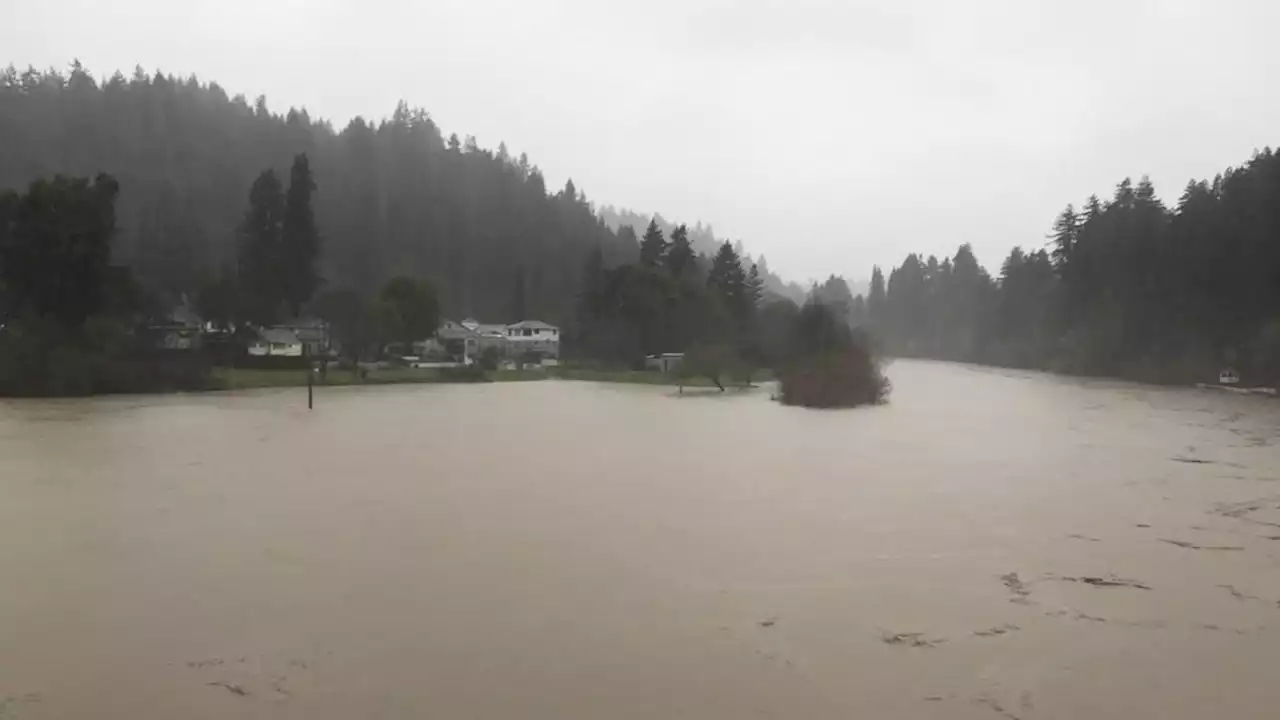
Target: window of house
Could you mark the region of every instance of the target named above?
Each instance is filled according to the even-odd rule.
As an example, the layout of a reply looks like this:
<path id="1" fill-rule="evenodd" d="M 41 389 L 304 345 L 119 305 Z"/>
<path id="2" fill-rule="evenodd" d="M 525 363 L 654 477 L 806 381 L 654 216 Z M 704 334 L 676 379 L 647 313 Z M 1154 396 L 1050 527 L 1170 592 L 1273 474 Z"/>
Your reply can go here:
<path id="1" fill-rule="evenodd" d="M 523 330 L 523 336 L 526 337 L 531 337 L 533 333 L 532 334 L 532 330 L 526 328 L 526 329 Z"/>

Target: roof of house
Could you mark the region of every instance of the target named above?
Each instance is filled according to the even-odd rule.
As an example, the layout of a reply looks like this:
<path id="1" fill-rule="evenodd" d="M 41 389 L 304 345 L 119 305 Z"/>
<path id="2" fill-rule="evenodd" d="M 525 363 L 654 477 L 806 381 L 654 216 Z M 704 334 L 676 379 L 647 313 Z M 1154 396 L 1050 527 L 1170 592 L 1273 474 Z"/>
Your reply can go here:
<path id="1" fill-rule="evenodd" d="M 498 324 L 478 324 L 474 329 L 475 332 L 482 335 L 505 335 L 507 327 L 506 325 Z"/>
<path id="2" fill-rule="evenodd" d="M 286 328 L 272 327 L 259 330 L 259 336 L 262 341 L 274 344 L 299 344 L 300 342 L 297 333 L 292 330 Z"/>
<path id="3" fill-rule="evenodd" d="M 446 319 L 436 331 L 436 337 L 443 339 L 463 339 L 475 336 L 475 332 L 459 323 Z"/>
<path id="4" fill-rule="evenodd" d="M 556 326 L 550 324 L 539 320 L 521 320 L 521 321 L 507 325 L 508 328 L 515 328 L 544 329 L 548 329 L 559 330 Z"/>

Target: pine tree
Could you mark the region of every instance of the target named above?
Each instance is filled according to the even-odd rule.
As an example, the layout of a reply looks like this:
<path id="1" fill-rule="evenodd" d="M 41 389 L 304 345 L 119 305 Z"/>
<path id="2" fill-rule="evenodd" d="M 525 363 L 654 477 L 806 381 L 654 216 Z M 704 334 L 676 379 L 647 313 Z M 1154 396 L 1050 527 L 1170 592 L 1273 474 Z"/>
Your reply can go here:
<path id="1" fill-rule="evenodd" d="M 32 183 L 24 196 L 0 190 L 0 301 L 0 311 L 12 320 L 21 315 L 51 318 L 67 330 L 78 330 L 91 315 L 102 311 L 110 299 L 112 275 L 111 260 L 111 239 L 115 229 L 114 205 L 120 186 L 109 175 L 98 175 L 94 181 L 57 177 L 51 181 L 42 180 Z"/>
<path id="2" fill-rule="evenodd" d="M 249 195 L 249 205 L 238 231 L 238 284 L 244 299 L 244 311 L 248 314 L 247 320 L 259 324 L 268 324 L 275 321 L 280 303 L 286 297 L 283 293 L 284 281 L 281 271 L 284 198 L 281 185 L 273 170 L 266 170 L 260 174 L 251 187 Z"/>
<path id="3" fill-rule="evenodd" d="M 316 189 L 306 154 L 300 154 L 295 157 L 291 170 L 290 183 L 285 201 L 280 253 L 281 259 L 280 275 L 283 281 L 283 297 L 294 317 L 299 315 L 302 305 L 312 298 L 320 282 L 317 265 L 320 248 L 320 239 L 312 207 L 312 195 Z"/>
<path id="4" fill-rule="evenodd" d="M 1055 269 L 1060 276 L 1064 275 L 1076 245 L 1079 229 L 1082 222 L 1073 205 L 1068 204 L 1056 219 L 1052 229 L 1051 242 L 1053 249 L 1051 255 Z"/>
<path id="5" fill-rule="evenodd" d="M 746 298 L 753 312 L 758 308 L 764 293 L 764 284 L 759 272 L 758 266 L 753 263 L 748 273 L 746 281 Z"/>
<path id="6" fill-rule="evenodd" d="M 640 247 L 640 265 L 647 268 L 657 268 L 662 264 L 668 251 L 669 245 L 655 219 L 651 221 L 641 240 Z"/>
<path id="7" fill-rule="evenodd" d="M 672 231 L 670 244 L 665 259 L 667 268 L 672 276 L 677 279 L 683 277 L 685 273 L 691 270 L 694 262 L 694 254 L 688 236 L 688 231 L 686 225 L 682 224 Z"/>
<path id="8" fill-rule="evenodd" d="M 736 319 L 742 321 L 748 317 L 746 279 L 746 275 L 743 271 L 739 257 L 732 244 L 726 241 L 721 246 L 713 260 L 708 276 L 707 285 Z"/>
<path id="9" fill-rule="evenodd" d="M 869 322 L 875 327 L 881 326 L 885 319 L 886 303 L 887 299 L 886 294 L 885 280 L 880 267 L 873 267 L 867 301 L 867 312 Z"/>

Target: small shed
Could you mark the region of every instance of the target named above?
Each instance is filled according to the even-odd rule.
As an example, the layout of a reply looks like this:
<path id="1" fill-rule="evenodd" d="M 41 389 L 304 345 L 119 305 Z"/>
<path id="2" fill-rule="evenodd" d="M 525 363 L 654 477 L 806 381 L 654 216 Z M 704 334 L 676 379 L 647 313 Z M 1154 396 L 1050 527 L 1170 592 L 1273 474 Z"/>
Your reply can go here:
<path id="1" fill-rule="evenodd" d="M 683 360 L 684 353 L 661 353 L 647 356 L 645 362 L 646 369 L 656 370 L 663 373 L 669 373 L 677 369 Z"/>

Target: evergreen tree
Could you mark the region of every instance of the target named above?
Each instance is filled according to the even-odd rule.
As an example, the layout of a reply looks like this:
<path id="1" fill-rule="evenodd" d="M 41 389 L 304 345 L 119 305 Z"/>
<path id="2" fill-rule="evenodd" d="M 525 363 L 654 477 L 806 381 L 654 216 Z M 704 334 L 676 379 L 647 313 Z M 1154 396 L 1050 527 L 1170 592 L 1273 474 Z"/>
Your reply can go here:
<path id="1" fill-rule="evenodd" d="M 111 267 L 111 238 L 115 231 L 114 203 L 120 187 L 110 175 L 99 175 L 92 181 L 61 177 L 33 182 L 25 195 L 0 191 L 0 297 L 4 302 L 0 312 L 11 318 L 27 316 L 39 319 L 49 318 L 66 330 L 78 331 L 90 316 L 107 309 L 113 289 L 118 286 Z"/>
<path id="2" fill-rule="evenodd" d="M 746 276 L 743 271 L 739 257 L 732 244 L 726 241 L 721 246 L 712 262 L 707 281 L 708 287 L 733 317 L 741 323 L 749 317 L 750 310 L 754 305 L 748 295 L 746 284 Z"/>
<path id="3" fill-rule="evenodd" d="M 283 250 L 282 245 L 284 202 L 283 190 L 273 170 L 266 170 L 261 173 L 250 188 L 249 205 L 239 229 L 238 286 L 244 301 L 245 319 L 258 324 L 269 324 L 276 321 L 280 305 L 288 296 L 284 294 L 287 281 L 282 272 Z"/>
<path id="4" fill-rule="evenodd" d="M 745 290 L 745 297 L 748 304 L 753 312 L 758 308 L 764 294 L 764 286 L 763 281 L 759 273 L 758 267 L 754 262 L 751 266 L 746 279 Z"/>
<path id="5" fill-rule="evenodd" d="M 280 253 L 281 261 L 280 275 L 283 282 L 282 293 L 294 318 L 300 314 L 301 306 L 312 298 L 320 282 L 317 270 L 317 264 L 320 248 L 320 239 L 312 208 L 312 195 L 316 188 L 306 154 L 300 154 L 295 157 L 290 176 L 290 182 L 285 201 L 284 216 L 282 224 Z"/>
<path id="6" fill-rule="evenodd" d="M 693 250 L 689 241 L 687 227 L 682 224 L 675 228 L 671 233 L 671 241 L 666 256 L 666 265 L 672 277 L 679 278 L 692 269 L 694 258 Z"/>
<path id="7" fill-rule="evenodd" d="M 1051 237 L 1051 242 L 1053 246 L 1052 257 L 1055 269 L 1061 274 L 1065 272 L 1076 244 L 1077 236 L 1081 220 L 1072 205 L 1068 204 L 1055 221 Z"/>
<path id="8" fill-rule="evenodd" d="M 655 268 L 661 266 L 667 254 L 669 245 L 655 219 L 651 221 L 640 242 L 640 263 L 642 267 Z"/>
<path id="9" fill-rule="evenodd" d="M 887 297 L 884 276 L 879 266 L 873 266 L 867 301 L 867 310 L 869 322 L 876 328 L 880 328 L 886 319 L 886 311 Z"/>

